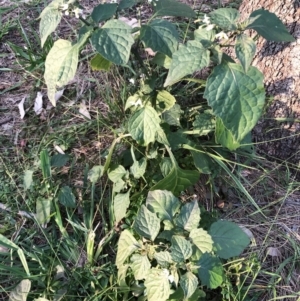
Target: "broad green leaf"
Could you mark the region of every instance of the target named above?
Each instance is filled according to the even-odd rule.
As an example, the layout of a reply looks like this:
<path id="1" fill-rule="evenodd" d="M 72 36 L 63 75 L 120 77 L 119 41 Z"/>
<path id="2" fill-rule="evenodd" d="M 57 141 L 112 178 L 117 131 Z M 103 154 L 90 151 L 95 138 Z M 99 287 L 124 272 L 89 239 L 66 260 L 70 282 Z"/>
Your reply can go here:
<path id="1" fill-rule="evenodd" d="M 141 247 L 137 241 L 129 231 L 130 230 L 124 229 L 126 230 L 123 230 L 120 236 L 118 243 L 118 247 L 116 259 L 116 265 L 118 269 L 119 269 L 130 255 Z"/>
<path id="2" fill-rule="evenodd" d="M 162 180 L 150 188 L 150 191 L 157 190 L 168 190 L 172 192 L 175 196 L 179 195 L 181 191 L 183 191 L 190 186 L 191 186 L 196 183 L 199 178 L 199 174 L 197 171 L 191 170 L 184 170 L 179 167 L 169 147 L 167 145 L 166 148 L 168 150 L 170 157 L 172 161 L 172 168 L 169 174 Z"/>
<path id="3" fill-rule="evenodd" d="M 40 154 L 40 166 L 42 171 L 43 177 L 44 180 L 49 179 L 51 176 L 51 169 L 50 158 L 48 153 L 47 150 L 42 150 Z"/>
<path id="4" fill-rule="evenodd" d="M 224 125 L 232 134 L 235 140 L 239 142 L 249 133 L 256 124 L 262 112 L 265 101 L 265 93 L 263 83 L 263 75 L 256 67 L 249 67 L 248 73 L 245 73 L 241 65 L 232 63 L 224 63 L 214 68 L 212 73 L 208 78 L 204 96 L 208 100 L 208 104 L 212 107 L 214 114 L 222 119 Z"/>
<path id="5" fill-rule="evenodd" d="M 170 145 L 173 151 L 177 150 L 181 148 L 183 144 L 188 144 L 193 142 L 187 138 L 187 136 L 183 130 L 179 130 L 175 132 L 168 133 L 168 140 L 170 143 Z"/>
<path id="6" fill-rule="evenodd" d="M 183 3 L 178 2 L 174 0 L 159 0 L 154 2 L 154 15 L 155 17 L 160 16 L 170 16 L 181 17 L 192 18 L 196 17 L 196 13 L 193 11 L 191 7 Z"/>
<path id="7" fill-rule="evenodd" d="M 158 142 L 164 145 L 170 146 L 166 134 L 162 128 L 160 128 L 157 130 L 156 137 L 157 142 Z"/>
<path id="8" fill-rule="evenodd" d="M 159 218 L 163 221 L 164 220 L 168 220 L 172 221 L 174 216 L 178 210 L 180 206 L 180 202 L 179 201 L 170 191 L 164 190 L 154 190 L 156 191 L 151 191 L 149 192 L 147 197 L 146 202 L 147 207 L 157 214 Z"/>
<path id="9" fill-rule="evenodd" d="M 171 171 L 173 167 L 173 165 L 171 159 L 167 157 L 163 157 L 159 165 L 161 173 L 162 173 L 163 177 L 166 177 Z"/>
<path id="10" fill-rule="evenodd" d="M 171 256 L 172 258 L 175 262 L 180 263 L 185 262 L 185 260 L 189 259 L 192 254 L 192 247 L 191 243 L 182 236 L 177 235 L 173 235 L 171 241 L 171 248 L 170 246 Z"/>
<path id="11" fill-rule="evenodd" d="M 175 221 L 176 225 L 184 229 L 189 232 L 198 227 L 200 220 L 200 209 L 197 201 L 194 201 L 187 203 L 181 208 L 180 212 Z"/>
<path id="12" fill-rule="evenodd" d="M 94 185 L 97 182 L 100 177 L 102 177 L 104 171 L 104 167 L 100 165 L 95 165 L 97 166 L 92 166 L 94 167 L 90 170 L 89 170 L 88 174 L 88 178 Z"/>
<path id="13" fill-rule="evenodd" d="M 39 25 L 39 32 L 41 40 L 41 46 L 43 47 L 44 44 L 47 38 L 56 28 L 60 22 L 62 17 L 62 11 L 59 10 L 59 6 L 63 4 L 63 0 L 55 0 L 50 3 L 47 7 L 45 7 L 41 14 L 40 13 L 39 19 L 41 19 Z"/>
<path id="14" fill-rule="evenodd" d="M 133 161 L 133 163 L 131 167 L 130 168 L 130 173 L 135 177 L 133 178 L 138 179 L 142 177 L 145 173 L 147 165 L 147 161 L 144 157 L 138 161 L 137 161 L 134 153 L 133 146 L 131 148 L 131 153 Z"/>
<path id="15" fill-rule="evenodd" d="M 50 221 L 51 207 L 51 201 L 40 197 L 40 198 L 37 199 L 36 204 L 36 218 L 39 224 L 43 226 L 43 227 Z"/>
<path id="16" fill-rule="evenodd" d="M 162 251 L 160 252 L 156 252 L 154 255 L 154 257 L 159 265 L 163 268 L 165 268 L 169 267 L 170 264 L 174 262 L 173 261 L 170 252 L 166 251 Z"/>
<path id="17" fill-rule="evenodd" d="M 158 51 L 154 57 L 151 62 L 167 69 L 169 69 L 171 64 L 172 59 L 168 56 L 162 53 L 159 53 Z"/>
<path id="18" fill-rule="evenodd" d="M 265 38 L 266 40 L 271 41 L 282 42 L 280 41 L 288 42 L 292 42 L 296 39 L 288 32 L 286 28 L 282 22 L 275 14 L 263 9 L 259 9 L 251 13 L 249 19 L 249 23 L 246 29 L 252 29 L 256 30 L 258 34 Z"/>
<path id="19" fill-rule="evenodd" d="M 70 157 L 68 155 L 64 154 L 56 154 L 52 156 L 51 159 L 50 164 L 51 162 L 51 167 L 61 167 L 65 165 L 69 160 Z"/>
<path id="20" fill-rule="evenodd" d="M 170 287 L 168 277 L 164 271 L 160 269 L 154 268 L 150 269 L 150 270 L 144 283 L 146 288 L 147 298 L 148 301 L 165 301 L 169 298 L 170 292 Z"/>
<path id="21" fill-rule="evenodd" d="M 26 301 L 31 288 L 31 281 L 28 279 L 24 279 L 10 292 L 9 297 L 9 301 Z"/>
<path id="22" fill-rule="evenodd" d="M 116 223 L 119 223 L 126 215 L 127 208 L 129 207 L 130 201 L 130 190 L 126 193 L 120 194 L 116 194 L 113 200 L 113 204 L 115 220 Z"/>
<path id="23" fill-rule="evenodd" d="M 119 20 L 111 20 L 107 22 L 103 26 L 95 31 L 91 37 L 91 42 L 93 46 L 104 58 L 118 65 L 125 65 L 128 61 L 130 53 L 131 47 L 134 42 L 131 32 L 131 27 L 125 23 Z"/>
<path id="24" fill-rule="evenodd" d="M 239 226 L 231 222 L 227 221 L 222 221 L 220 220 L 214 223 L 213 223 L 209 231 L 209 233 L 213 240 L 217 255 L 222 258 L 227 259 L 235 256 L 239 256 L 250 243 L 249 237 L 245 233 Z"/>
<path id="25" fill-rule="evenodd" d="M 157 113 L 153 108 L 149 106 L 145 106 L 139 110 L 134 113 L 130 118 L 128 124 L 128 131 L 136 141 L 145 146 L 152 142 L 154 142 L 156 137 L 157 132 L 161 129 L 160 126 L 160 119 Z"/>
<path id="26" fill-rule="evenodd" d="M 76 202 L 74 194 L 73 194 L 71 189 L 69 186 L 65 186 L 61 188 L 59 194 L 58 193 L 58 198 L 61 204 L 66 207 L 69 208 L 76 208 Z"/>
<path id="27" fill-rule="evenodd" d="M 209 288 L 213 289 L 218 287 L 219 286 L 223 283 L 224 275 L 223 268 L 222 264 L 218 258 L 208 253 L 204 253 L 201 257 L 198 263 L 200 267 L 198 271 L 198 274 L 201 281 L 201 285 L 205 285 Z"/>
<path id="28" fill-rule="evenodd" d="M 105 4 L 100 4 L 94 8 L 91 14 L 91 16 L 93 20 L 95 23 L 99 23 L 103 21 L 105 21 L 113 17 L 117 10 L 117 3 L 103 3 Z"/>
<path id="29" fill-rule="evenodd" d="M 184 297 L 185 299 L 189 299 L 194 293 L 196 290 L 198 286 L 198 280 L 196 276 L 191 272 L 188 272 L 182 276 L 179 282 L 182 289 L 184 293 Z"/>
<path id="30" fill-rule="evenodd" d="M 216 33 L 215 30 L 207 30 L 206 28 L 202 28 L 200 27 L 194 31 L 194 39 L 198 41 L 206 48 L 210 47 L 213 43 L 214 42 Z"/>
<path id="31" fill-rule="evenodd" d="M 199 70 L 209 65 L 209 51 L 203 47 L 203 45 L 199 42 L 194 40 L 187 43 L 187 44 L 182 46 L 175 52 L 173 54 L 171 65 L 165 82 L 164 87 L 174 84 L 185 76 Z"/>
<path id="32" fill-rule="evenodd" d="M 56 86 L 61 87 L 67 84 L 75 75 L 77 69 L 79 49 L 78 45 L 74 45 L 69 41 L 58 39 L 54 44 L 47 56 L 45 63 L 45 72 L 44 76 L 47 87 L 48 97 L 54 107 L 56 104 L 55 96 L 56 90 Z"/>
<path id="33" fill-rule="evenodd" d="M 122 179 L 126 174 L 127 173 L 125 169 L 122 165 L 118 165 L 114 167 L 109 169 L 108 172 L 108 176 L 111 181 L 115 183 Z"/>
<path id="34" fill-rule="evenodd" d="M 166 90 L 162 90 L 157 93 L 156 100 L 156 111 L 160 114 L 168 110 L 169 110 L 175 105 L 176 101 L 175 97 L 167 91 Z"/>
<path id="35" fill-rule="evenodd" d="M 153 241 L 157 235 L 159 231 L 160 227 L 160 221 L 156 214 L 147 209 L 146 205 L 142 205 L 137 215 L 134 223 L 133 228 L 138 234 Z"/>
<path id="36" fill-rule="evenodd" d="M 208 252 L 206 253 L 210 253 L 212 251 L 213 245 L 213 241 L 211 236 L 205 230 L 198 228 L 200 229 L 192 229 L 189 235 L 189 237 L 194 245 L 203 253 Z"/>
<path id="37" fill-rule="evenodd" d="M 120 287 L 127 287 L 126 279 L 127 273 L 128 267 L 129 269 L 129 264 L 125 264 L 127 265 L 120 265 L 118 268 L 118 273 L 117 280 Z"/>
<path id="38" fill-rule="evenodd" d="M 165 20 L 157 19 L 145 25 L 142 25 L 140 32 L 140 38 L 145 44 L 145 46 L 150 48 L 155 51 L 162 53 L 172 58 L 172 53 L 176 51 L 178 44 L 179 36 L 175 26 L 171 23 Z"/>
<path id="39" fill-rule="evenodd" d="M 179 127 L 181 126 L 180 122 L 180 118 L 183 111 L 181 109 L 180 105 L 176 104 L 174 106 L 164 112 L 163 113 L 161 117 L 163 121 L 169 124 L 170 125 L 178 126 Z"/>
<path id="40" fill-rule="evenodd" d="M 209 112 L 205 112 L 196 116 L 196 117 L 193 123 L 193 130 L 192 132 L 201 136 L 203 135 L 207 135 L 215 129 L 215 119 L 213 115 Z"/>
<path id="41" fill-rule="evenodd" d="M 113 183 L 113 191 L 114 193 L 118 193 L 122 191 L 126 186 L 125 180 L 124 182 L 122 179 L 119 180 Z"/>
<path id="42" fill-rule="evenodd" d="M 26 170 L 24 174 L 23 183 L 24 181 L 24 189 L 25 191 L 28 190 L 31 186 L 33 182 L 33 171 L 31 170 Z"/>
<path id="43" fill-rule="evenodd" d="M 213 172 L 214 164 L 210 156 L 205 153 L 195 152 L 196 151 L 191 151 L 193 157 L 194 163 L 196 167 L 201 173 L 206 174 L 210 174 Z"/>
<path id="44" fill-rule="evenodd" d="M 118 11 L 125 9 L 130 8 L 139 2 L 137 1 L 139 0 L 121 0 L 118 7 Z"/>
<path id="45" fill-rule="evenodd" d="M 227 30 L 236 30 L 237 28 L 237 22 L 239 18 L 240 14 L 239 14 L 238 10 L 231 8 L 220 8 L 215 10 L 214 10 L 208 14 L 210 18 L 210 22 L 217 25 L 218 26 L 222 29 Z"/>
<path id="46" fill-rule="evenodd" d="M 227 129 L 225 127 L 221 119 L 219 118 L 217 118 L 215 134 L 215 139 L 217 144 L 218 143 L 232 151 L 235 150 L 240 147 L 240 143 L 236 141 L 231 132 Z"/>
<path id="47" fill-rule="evenodd" d="M 235 46 L 235 52 L 237 57 L 241 63 L 244 69 L 245 73 L 247 73 L 248 69 L 250 66 L 255 54 L 256 50 L 256 45 L 253 39 L 245 34 L 241 34 L 237 36 Z"/>
<path id="48" fill-rule="evenodd" d="M 109 70 L 112 63 L 103 57 L 98 53 L 91 59 L 90 64 L 93 71 L 97 70 L 98 71 L 102 70 L 107 71 Z"/>
<path id="49" fill-rule="evenodd" d="M 130 266 L 133 272 L 135 280 L 142 280 L 146 278 L 148 274 L 151 267 L 151 265 L 147 256 L 148 255 L 133 254 L 131 258 L 131 261 Z"/>

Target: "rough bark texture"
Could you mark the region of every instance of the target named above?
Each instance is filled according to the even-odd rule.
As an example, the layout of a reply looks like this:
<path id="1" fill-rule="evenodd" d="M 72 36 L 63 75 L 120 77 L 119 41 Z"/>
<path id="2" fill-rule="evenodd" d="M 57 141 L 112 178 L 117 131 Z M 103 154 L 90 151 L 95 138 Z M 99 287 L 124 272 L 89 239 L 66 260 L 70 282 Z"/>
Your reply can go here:
<path id="1" fill-rule="evenodd" d="M 267 155 L 299 165 L 300 159 L 300 55 L 300 0 L 244 0 L 240 7 L 240 11 L 243 19 L 247 18 L 252 11 L 260 8 L 264 8 L 276 14 L 282 20 L 296 40 L 294 43 L 283 43 L 267 42 L 261 38 L 258 40 L 257 51 L 253 63 L 265 76 L 265 84 L 267 95 L 275 97 L 268 108 L 266 114 L 253 131 L 253 136 L 256 142 L 266 142 L 258 145 L 258 150 Z M 282 123 L 275 120 L 275 118 L 288 118 L 297 120 Z"/>

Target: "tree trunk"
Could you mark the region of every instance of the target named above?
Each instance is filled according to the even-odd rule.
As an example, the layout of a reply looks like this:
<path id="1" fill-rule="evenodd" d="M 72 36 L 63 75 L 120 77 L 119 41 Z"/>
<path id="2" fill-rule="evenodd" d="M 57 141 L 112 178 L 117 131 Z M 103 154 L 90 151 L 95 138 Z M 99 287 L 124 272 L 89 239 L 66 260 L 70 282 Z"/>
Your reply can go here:
<path id="1" fill-rule="evenodd" d="M 254 140 L 259 143 L 257 147 L 259 152 L 278 159 L 287 161 L 299 166 L 300 158 L 300 4 L 299 0 L 244 0 L 239 8 L 243 19 L 247 18 L 252 11 L 260 8 L 264 8 L 277 15 L 287 27 L 289 31 L 297 40 L 292 43 L 267 42 L 261 38 L 258 41 L 256 55 L 252 64 L 265 74 L 265 85 L 267 96 L 274 97 L 267 109 L 266 113 L 253 131 Z"/>

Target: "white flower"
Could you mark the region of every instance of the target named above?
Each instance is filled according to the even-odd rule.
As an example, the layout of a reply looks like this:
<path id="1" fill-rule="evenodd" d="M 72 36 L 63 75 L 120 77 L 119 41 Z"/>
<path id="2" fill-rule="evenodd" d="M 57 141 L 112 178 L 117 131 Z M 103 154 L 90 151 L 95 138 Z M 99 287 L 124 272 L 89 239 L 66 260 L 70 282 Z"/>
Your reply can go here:
<path id="1" fill-rule="evenodd" d="M 209 24 L 206 28 L 207 32 L 208 31 L 212 30 L 215 26 L 215 24 Z"/>
<path id="2" fill-rule="evenodd" d="M 172 283 L 174 282 L 174 276 L 173 275 L 169 275 L 168 278 L 169 282 Z"/>
<path id="3" fill-rule="evenodd" d="M 152 2 L 152 0 L 148 0 L 148 3 L 151 4 Z"/>
<path id="4" fill-rule="evenodd" d="M 117 0 L 111 0 L 111 3 L 117 3 Z"/>
<path id="5" fill-rule="evenodd" d="M 61 6 L 60 4 L 60 9 L 63 11 L 67 10 L 69 6 L 69 4 L 62 4 Z"/>
<path id="6" fill-rule="evenodd" d="M 134 106 L 138 107 L 136 106 L 142 106 L 142 102 L 141 99 L 138 99 L 134 104 Z"/>
<path id="7" fill-rule="evenodd" d="M 220 33 L 216 34 L 215 38 L 222 40 L 223 39 L 228 40 L 228 38 L 227 34 L 222 31 Z"/>
<path id="8" fill-rule="evenodd" d="M 169 271 L 170 270 L 164 269 L 162 271 L 164 275 L 164 276 L 169 277 L 170 274 Z"/>
<path id="9" fill-rule="evenodd" d="M 129 79 L 129 82 L 134 85 L 135 83 L 135 82 L 134 78 L 130 78 L 132 79 Z"/>
<path id="10" fill-rule="evenodd" d="M 76 7 L 73 11 L 74 13 L 76 18 L 80 18 L 78 17 L 83 14 L 83 10 L 77 7 L 77 9 Z"/>
<path id="11" fill-rule="evenodd" d="M 208 25 L 210 24 L 210 19 L 205 13 L 203 20 L 202 19 L 203 23 L 204 23 Z"/>
<path id="12" fill-rule="evenodd" d="M 65 12 L 66 17 L 67 16 L 69 16 L 69 11 L 67 9 Z"/>

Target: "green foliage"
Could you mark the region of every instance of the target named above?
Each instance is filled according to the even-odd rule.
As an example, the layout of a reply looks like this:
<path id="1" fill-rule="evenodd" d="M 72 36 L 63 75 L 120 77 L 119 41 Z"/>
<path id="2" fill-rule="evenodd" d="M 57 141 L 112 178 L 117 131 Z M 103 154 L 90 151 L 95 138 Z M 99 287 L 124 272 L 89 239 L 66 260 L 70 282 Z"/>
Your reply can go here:
<path id="1" fill-rule="evenodd" d="M 225 278 L 224 270 L 220 258 L 228 258 L 239 255 L 249 244 L 249 240 L 246 234 L 235 224 L 230 222 L 220 221 L 213 223 L 208 232 L 199 227 L 201 216 L 197 201 L 181 205 L 180 210 L 171 210 L 172 204 L 180 204 L 178 199 L 167 191 L 158 190 L 149 192 L 146 202 L 146 206 L 143 204 L 136 217 L 132 231 L 126 229 L 122 233 L 119 240 L 116 264 L 120 270 L 125 263 L 130 267 L 126 271 L 126 279 L 132 284 L 135 280 L 144 281 L 147 300 L 169 300 L 173 283 L 178 283 L 183 291 L 185 300 L 191 297 L 199 285 L 215 288 L 221 286 Z M 170 201 L 168 212 L 163 212 L 162 208 Z M 166 232 L 165 235 L 157 235 L 159 231 Z M 150 210 L 157 212 L 153 214 Z M 129 273 L 132 269 L 133 275 Z"/>

